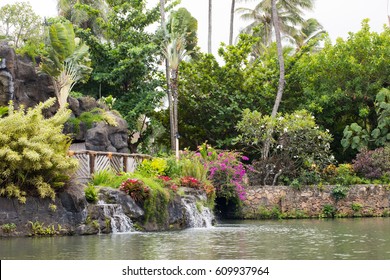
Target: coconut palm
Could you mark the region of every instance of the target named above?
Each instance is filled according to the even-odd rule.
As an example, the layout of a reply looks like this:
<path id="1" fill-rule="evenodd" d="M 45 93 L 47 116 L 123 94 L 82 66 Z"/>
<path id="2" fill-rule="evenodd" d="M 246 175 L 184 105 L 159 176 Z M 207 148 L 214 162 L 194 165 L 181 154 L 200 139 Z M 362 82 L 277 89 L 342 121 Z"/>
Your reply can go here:
<path id="1" fill-rule="evenodd" d="M 236 0 L 232 0 L 231 7 L 230 20 L 230 24 L 229 41 L 229 45 L 231 45 L 233 44 L 234 22 L 235 5 Z"/>
<path id="2" fill-rule="evenodd" d="M 50 26 L 49 33 L 49 51 L 48 56 L 44 57 L 41 65 L 41 70 L 51 76 L 54 80 L 55 88 L 58 101 L 60 108 L 64 108 L 66 104 L 69 94 L 76 83 L 80 81 L 85 81 L 89 76 L 92 70 L 90 67 L 89 50 L 88 46 L 80 41 L 80 39 L 75 37 L 73 26 L 70 22 L 65 23 L 55 23 Z"/>
<path id="3" fill-rule="evenodd" d="M 208 5 L 208 53 L 210 54 L 212 51 L 212 0 L 209 0 Z"/>
<path id="4" fill-rule="evenodd" d="M 253 15 L 253 21 L 251 24 L 258 27 L 263 34 L 263 43 L 268 44 L 272 41 L 274 36 L 276 42 L 277 48 L 279 67 L 279 79 L 277 93 L 271 115 L 272 118 L 276 117 L 283 95 L 285 84 L 285 69 L 283 53 L 282 38 L 282 33 L 290 35 L 292 34 L 295 27 L 304 21 L 303 16 L 303 9 L 311 9 L 313 6 L 313 0 L 262 0 L 254 9 L 255 13 L 248 15 Z M 262 155 L 264 159 L 269 158 L 270 140 L 272 133 L 272 128 L 267 129 L 267 139 L 265 143 Z"/>
<path id="5" fill-rule="evenodd" d="M 326 31 L 324 30 L 322 25 L 316 19 L 312 18 L 311 18 L 301 23 L 300 29 L 295 29 L 295 31 L 290 35 L 292 40 L 292 41 L 296 46 L 297 51 L 298 51 L 303 47 L 316 39 L 319 39 L 322 34 L 326 33 Z"/>
<path id="6" fill-rule="evenodd" d="M 57 0 L 57 8 L 60 16 L 64 17 L 70 21 L 75 25 L 84 29 L 89 28 L 97 35 L 101 35 L 101 30 L 96 20 L 97 15 L 105 20 L 107 19 L 107 15 L 109 11 L 109 7 L 105 0 Z"/>
<path id="7" fill-rule="evenodd" d="M 253 9 L 249 8 L 239 8 L 235 11 L 241 15 L 241 19 L 251 22 L 240 32 L 251 34 L 258 36 L 262 39 L 260 43 L 264 46 L 269 46 L 271 42 L 273 42 L 275 37 L 274 26 L 272 19 L 272 0 L 262 0 Z M 291 37 L 292 35 L 297 33 L 296 29 L 300 24 L 304 22 L 303 16 L 303 10 L 313 8 L 313 0 L 277 0 L 276 3 L 279 21 L 279 27 L 282 35 Z"/>
<path id="8" fill-rule="evenodd" d="M 168 102 L 170 121 L 170 134 L 171 146 L 171 150 L 175 150 L 176 149 L 175 144 L 176 144 L 175 137 L 174 120 L 173 101 L 172 94 L 170 90 L 170 84 L 169 61 L 166 57 L 165 60 L 165 68 L 167 91 Z M 164 40 L 167 40 L 169 34 L 168 33 L 166 21 L 165 10 L 165 4 L 166 0 L 160 0 L 160 9 L 161 21 L 161 25 L 163 32 Z"/>

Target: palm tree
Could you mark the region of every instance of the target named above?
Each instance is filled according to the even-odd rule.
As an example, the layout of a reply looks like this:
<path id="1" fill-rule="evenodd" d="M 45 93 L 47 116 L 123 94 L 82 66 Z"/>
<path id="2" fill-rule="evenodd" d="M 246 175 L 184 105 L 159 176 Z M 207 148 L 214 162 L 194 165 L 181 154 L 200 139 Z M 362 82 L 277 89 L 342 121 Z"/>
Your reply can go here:
<path id="1" fill-rule="evenodd" d="M 209 0 L 208 11 L 208 53 L 210 54 L 212 51 L 212 0 Z"/>
<path id="2" fill-rule="evenodd" d="M 166 41 L 164 46 L 163 53 L 168 62 L 170 73 L 170 79 L 169 83 L 171 106 L 170 111 L 173 107 L 173 117 L 171 123 L 173 125 L 173 129 L 171 129 L 171 139 L 174 143 L 174 145 L 170 145 L 177 151 L 178 128 L 178 92 L 177 88 L 178 84 L 178 71 L 179 65 L 183 58 L 193 50 L 197 45 L 197 28 L 198 24 L 196 19 L 184 8 L 179 8 L 178 10 L 171 13 L 167 26 L 167 30 L 169 41 Z"/>
<path id="3" fill-rule="evenodd" d="M 300 29 L 296 29 L 294 33 L 290 35 L 293 42 L 296 46 L 297 51 L 298 51 L 303 47 L 316 39 L 319 39 L 322 34 L 326 33 L 326 31 L 324 30 L 322 25 L 316 19 L 312 18 L 306 20 L 301 24 Z"/>
<path id="4" fill-rule="evenodd" d="M 253 9 L 249 8 L 239 8 L 235 11 L 240 14 L 242 19 L 250 22 L 251 23 L 240 32 L 256 35 L 262 38 L 261 44 L 268 47 L 272 41 L 273 42 L 275 35 L 274 25 L 272 21 L 272 0 L 262 0 Z M 285 36 L 290 37 L 294 34 L 296 34 L 296 28 L 305 21 L 302 16 L 303 12 L 303 9 L 313 9 L 313 0 L 277 0 L 276 3 L 279 20 L 279 26 L 281 33 Z"/>
<path id="5" fill-rule="evenodd" d="M 170 134 L 171 146 L 171 150 L 176 150 L 175 132 L 173 103 L 172 93 L 170 90 L 170 75 L 169 71 L 170 67 L 169 65 L 169 61 L 167 57 L 165 57 L 165 65 L 167 92 L 170 121 Z M 161 25 L 164 33 L 164 40 L 168 40 L 168 33 L 165 16 L 165 4 L 166 0 L 160 0 Z"/>
<path id="6" fill-rule="evenodd" d="M 90 67 L 89 50 L 88 46 L 80 41 L 80 39 L 75 37 L 73 26 L 70 22 L 65 23 L 56 23 L 50 26 L 49 33 L 49 52 L 48 56 L 44 57 L 41 65 L 41 70 L 51 76 L 54 80 L 55 90 L 60 108 L 64 108 L 66 105 L 67 99 L 73 87 L 77 82 L 86 80 L 89 76 L 92 70 Z"/>
<path id="7" fill-rule="evenodd" d="M 234 22 L 235 5 L 235 0 L 232 0 L 231 7 L 230 22 L 230 26 L 229 41 L 229 45 L 231 45 L 233 44 Z"/>
<path id="8" fill-rule="evenodd" d="M 273 24 L 275 31 L 275 35 L 277 47 L 279 67 L 279 78 L 278 89 L 276 97 L 271 115 L 271 117 L 275 118 L 282 98 L 285 82 L 285 68 L 282 43 L 281 37 L 280 24 L 277 8 L 276 3 L 277 0 L 271 0 L 272 8 L 272 18 Z M 268 158 L 268 153 L 267 156 Z"/>
<path id="9" fill-rule="evenodd" d="M 101 30 L 97 21 L 96 20 L 96 14 L 98 14 L 103 20 L 107 20 L 107 16 L 109 12 L 109 7 L 105 0 L 57 0 L 57 7 L 59 15 L 64 17 L 70 21 L 75 25 L 81 28 L 85 29 L 89 28 L 97 35 L 101 35 Z"/>
<path id="10" fill-rule="evenodd" d="M 165 44 L 163 51 L 164 54 L 169 63 L 169 67 L 171 71 L 170 76 L 170 90 L 172 95 L 173 101 L 173 114 L 174 118 L 173 122 L 174 126 L 174 132 L 175 138 L 178 138 L 179 133 L 178 128 L 178 84 L 179 68 L 180 62 L 184 59 L 187 54 L 186 45 L 186 40 L 184 36 L 180 34 L 172 34 L 170 41 Z M 178 150 L 179 146 L 178 148 L 175 143 L 175 150 Z"/>
<path id="11" fill-rule="evenodd" d="M 263 0 L 255 7 L 256 15 L 260 16 L 252 18 L 255 20 L 253 24 L 257 24 L 262 30 L 264 38 L 263 42 L 267 43 L 272 41 L 272 34 L 274 34 L 276 42 L 277 48 L 279 67 L 279 79 L 277 93 L 271 115 L 271 118 L 275 118 L 277 114 L 283 95 L 285 84 L 285 67 L 283 54 L 282 37 L 282 32 L 289 34 L 293 33 L 294 27 L 305 20 L 301 17 L 303 13 L 302 9 L 311 9 L 313 6 L 313 0 Z M 265 142 L 262 155 L 263 159 L 267 159 L 269 155 L 271 136 L 273 131 L 271 126 L 267 131 L 267 139 Z M 271 24 L 269 20 L 269 19 L 271 19 Z"/>

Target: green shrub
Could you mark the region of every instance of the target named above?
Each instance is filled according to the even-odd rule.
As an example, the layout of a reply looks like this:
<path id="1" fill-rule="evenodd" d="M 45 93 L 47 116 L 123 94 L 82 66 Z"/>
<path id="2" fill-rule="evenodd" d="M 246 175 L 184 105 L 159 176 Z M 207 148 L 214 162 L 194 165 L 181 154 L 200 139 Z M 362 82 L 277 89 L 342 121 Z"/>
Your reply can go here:
<path id="1" fill-rule="evenodd" d="M 353 168 L 355 172 L 369 179 L 378 179 L 388 177 L 390 176 L 390 145 L 386 145 L 385 147 L 379 148 L 372 151 L 364 149 L 358 154 L 357 154 L 356 158 L 353 162 Z"/>
<path id="2" fill-rule="evenodd" d="M 87 201 L 91 203 L 94 203 L 98 201 L 98 192 L 97 188 L 93 185 L 92 184 L 88 184 L 88 185 L 84 190 L 85 196 Z"/>
<path id="3" fill-rule="evenodd" d="M 277 206 L 275 206 L 270 210 L 266 208 L 267 207 L 261 205 L 258 209 L 256 215 L 257 213 L 257 218 L 262 219 L 280 219 L 282 216 L 282 214 L 280 210 Z"/>
<path id="4" fill-rule="evenodd" d="M 198 158 L 194 157 L 195 158 L 187 159 L 189 158 L 184 159 L 181 161 L 182 167 L 182 176 L 187 177 L 192 177 L 202 182 L 207 182 L 208 174 L 208 168 L 207 168 L 200 162 Z"/>
<path id="5" fill-rule="evenodd" d="M 182 172 L 182 166 L 180 162 L 177 162 L 176 158 L 174 157 L 170 157 L 166 159 L 167 163 L 167 167 L 165 171 L 166 175 L 172 178 L 177 178 L 181 176 Z"/>
<path id="6" fill-rule="evenodd" d="M 161 175 L 166 175 L 166 171 L 168 168 L 168 164 L 166 160 L 162 158 L 154 158 L 152 159 L 144 159 L 141 164 L 140 163 L 137 167 L 137 172 L 147 177 L 155 177 Z"/>
<path id="7" fill-rule="evenodd" d="M 355 203 L 355 202 L 351 204 L 351 208 L 354 212 L 358 212 L 364 207 L 359 203 Z"/>
<path id="8" fill-rule="evenodd" d="M 34 236 L 50 236 L 59 234 L 61 231 L 61 225 L 57 224 L 57 230 L 54 225 L 45 226 L 43 222 L 42 223 L 38 221 L 33 222 L 29 221 L 29 223 L 31 227 L 31 235 Z"/>
<path id="9" fill-rule="evenodd" d="M 80 123 L 84 123 L 88 129 L 92 128 L 93 124 L 96 123 L 104 121 L 105 122 L 109 125 L 113 126 L 117 126 L 118 125 L 115 119 L 112 114 L 99 108 L 95 108 L 92 110 L 87 112 L 83 112 L 79 117 L 69 119 L 69 122 L 74 125 L 73 126 L 76 133 L 78 133 L 80 129 Z"/>
<path id="10" fill-rule="evenodd" d="M 276 185 L 281 178 L 281 175 L 287 176 L 292 179 L 298 177 L 304 171 L 321 170 L 334 161 L 330 148 L 330 144 L 332 140 L 331 134 L 326 130 L 321 130 L 316 124 L 314 117 L 308 112 L 304 110 L 296 111 L 290 114 L 279 114 L 274 118 L 264 115 L 259 112 L 246 109 L 243 112 L 242 120 L 236 126 L 238 132 L 240 133 L 236 141 L 243 145 L 244 149 L 253 157 L 262 159 L 257 161 L 253 161 L 254 175 L 259 182 L 264 185 Z M 264 148 L 267 142 L 270 144 L 268 157 L 263 159 Z M 316 174 L 306 174 L 304 180 L 308 179 L 311 181 L 317 178 L 309 178 Z"/>
<path id="11" fill-rule="evenodd" d="M 350 187 L 338 184 L 333 188 L 331 193 L 333 197 L 337 200 L 339 200 L 345 198 L 347 195 Z"/>
<path id="12" fill-rule="evenodd" d="M 62 133 L 63 125 L 69 117 L 71 110 L 61 110 L 51 118 L 45 119 L 41 112 L 55 104 L 55 97 L 26 111 L 22 108 L 16 111 L 10 104 L 8 116 L 0 119 L 0 196 L 15 197 L 23 204 L 26 200 L 26 194 L 34 195 L 37 194 L 42 198 L 49 197 L 54 200 L 55 196 L 55 190 L 63 186 L 71 174 L 76 170 L 78 162 L 67 155 L 68 148 L 70 144 L 70 138 Z"/>
<path id="13" fill-rule="evenodd" d="M 109 169 L 106 169 L 96 172 L 92 175 L 91 181 L 90 183 L 95 186 L 101 186 L 115 188 L 119 188 L 119 187 L 123 181 L 130 177 L 130 175 L 126 173 L 122 173 L 118 174 L 115 172 Z"/>
<path id="14" fill-rule="evenodd" d="M 323 207 L 322 212 L 323 216 L 328 218 L 332 218 L 335 217 L 337 210 L 334 206 L 329 204 L 325 204 Z"/>
<path id="15" fill-rule="evenodd" d="M 6 223 L 8 224 L 3 224 L 1 227 L 2 231 L 5 233 L 10 233 L 15 231 L 16 229 L 16 225 L 13 223 Z"/>
<path id="16" fill-rule="evenodd" d="M 8 110 L 9 108 L 5 106 L 0 106 L 0 118 L 4 116 L 8 113 Z"/>

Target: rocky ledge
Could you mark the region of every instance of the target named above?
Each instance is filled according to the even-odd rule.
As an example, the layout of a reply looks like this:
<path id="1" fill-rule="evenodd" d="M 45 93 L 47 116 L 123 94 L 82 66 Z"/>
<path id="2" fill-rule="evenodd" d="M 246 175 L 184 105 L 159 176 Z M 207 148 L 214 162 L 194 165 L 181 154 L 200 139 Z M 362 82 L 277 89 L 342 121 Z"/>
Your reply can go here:
<path id="1" fill-rule="evenodd" d="M 148 219 L 144 208 L 135 202 L 131 197 L 124 193 L 115 189 L 101 187 L 99 191 L 99 201 L 95 203 L 87 203 L 82 185 L 72 184 L 59 193 L 55 201 L 33 197 L 28 197 L 25 204 L 21 204 L 15 199 L 0 197 L 0 236 L 4 237 L 19 236 L 84 235 L 113 233 L 127 231 L 159 231 L 184 229 L 194 225 L 188 212 L 188 197 L 192 197 L 193 209 L 196 202 L 206 199 L 203 195 L 192 191 L 185 191 L 185 199 L 177 194 L 169 203 L 164 220 L 158 220 Z"/>

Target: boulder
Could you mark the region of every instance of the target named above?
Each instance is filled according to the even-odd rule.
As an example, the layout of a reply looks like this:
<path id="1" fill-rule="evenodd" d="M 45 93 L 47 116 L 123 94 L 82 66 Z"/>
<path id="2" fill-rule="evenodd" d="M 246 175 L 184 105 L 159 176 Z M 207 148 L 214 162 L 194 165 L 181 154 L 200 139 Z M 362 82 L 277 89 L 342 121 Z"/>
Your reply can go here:
<path id="1" fill-rule="evenodd" d="M 104 187 L 99 190 L 99 198 L 100 200 L 110 204 L 118 204 L 122 206 L 122 209 L 125 215 L 126 215 L 132 219 L 138 219 L 143 216 L 145 214 L 143 209 L 138 205 L 135 202 L 130 196 L 121 191 L 115 189 L 109 188 L 104 188 Z"/>
<path id="2" fill-rule="evenodd" d="M 128 132 L 127 125 L 126 121 L 121 118 L 114 113 L 110 113 L 117 123 L 117 126 L 112 126 L 104 122 L 100 122 L 94 125 L 94 127 L 88 130 L 85 137 L 86 147 L 87 150 L 102 151 L 125 153 L 129 153 L 128 142 Z"/>
<path id="3" fill-rule="evenodd" d="M 50 98 L 55 96 L 55 90 L 52 78 L 46 74 L 37 72 L 35 65 L 28 57 L 23 57 L 16 55 L 15 51 L 6 42 L 2 41 L 0 43 L 0 59 L 2 59 L 0 70 L 0 106 L 6 106 L 12 100 L 17 108 L 22 105 L 26 108 L 33 107 L 40 103 L 45 101 Z M 58 109 L 58 103 L 47 111 L 47 115 L 50 116 L 54 114 Z"/>
<path id="4" fill-rule="evenodd" d="M 81 186 L 73 185 L 65 188 L 58 194 L 54 202 L 48 198 L 42 199 L 38 197 L 27 197 L 26 204 L 21 204 L 15 199 L 0 197 L 0 225 L 11 224 L 17 225 L 15 231 L 8 233 L 0 231 L 0 235 L 9 235 L 24 236 L 33 234 L 32 223 L 38 223 L 44 227 L 54 226 L 56 230 L 61 230 L 60 234 L 71 234 L 75 233 L 76 227 L 84 222 L 87 216 L 87 202 Z"/>

